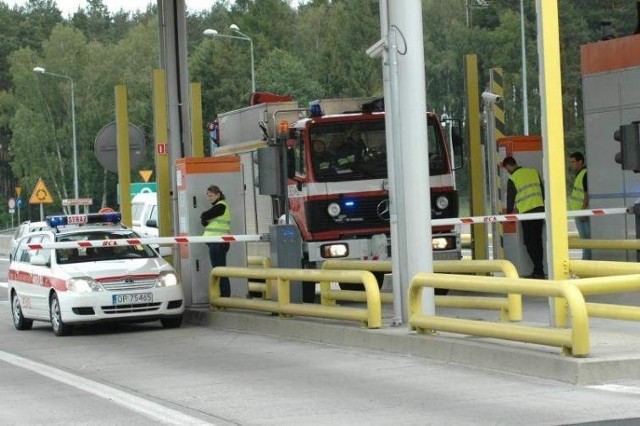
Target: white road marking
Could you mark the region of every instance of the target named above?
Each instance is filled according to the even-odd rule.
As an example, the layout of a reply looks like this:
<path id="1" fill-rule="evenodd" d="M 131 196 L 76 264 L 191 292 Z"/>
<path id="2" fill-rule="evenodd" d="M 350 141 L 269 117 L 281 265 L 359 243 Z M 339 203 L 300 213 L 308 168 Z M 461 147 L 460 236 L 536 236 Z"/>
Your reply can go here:
<path id="1" fill-rule="evenodd" d="M 610 384 L 606 384 L 604 385 L 598 385 L 588 386 L 589 388 L 611 392 L 620 393 L 633 394 L 640 395 L 640 387 L 629 386 Z"/>
<path id="2" fill-rule="evenodd" d="M 212 425 L 204 421 L 137 396 L 79 376 L 18 356 L 0 350 L 0 359 L 5 362 L 41 375 L 84 391 L 122 406 L 132 411 L 137 412 L 162 424 L 179 425 Z"/>

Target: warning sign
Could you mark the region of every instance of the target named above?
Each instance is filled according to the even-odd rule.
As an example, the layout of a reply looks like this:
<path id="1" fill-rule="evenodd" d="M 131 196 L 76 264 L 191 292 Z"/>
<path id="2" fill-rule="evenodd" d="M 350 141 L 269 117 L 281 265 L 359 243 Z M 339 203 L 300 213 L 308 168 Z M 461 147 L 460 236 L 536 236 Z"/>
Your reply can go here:
<path id="1" fill-rule="evenodd" d="M 50 193 L 43 180 L 39 179 L 37 182 L 33 192 L 29 200 L 30 204 L 45 204 L 53 203 L 53 199 Z"/>
<path id="2" fill-rule="evenodd" d="M 143 178 L 144 182 L 149 182 L 149 180 L 152 174 L 153 174 L 153 170 L 140 170 L 139 173 L 142 178 Z"/>

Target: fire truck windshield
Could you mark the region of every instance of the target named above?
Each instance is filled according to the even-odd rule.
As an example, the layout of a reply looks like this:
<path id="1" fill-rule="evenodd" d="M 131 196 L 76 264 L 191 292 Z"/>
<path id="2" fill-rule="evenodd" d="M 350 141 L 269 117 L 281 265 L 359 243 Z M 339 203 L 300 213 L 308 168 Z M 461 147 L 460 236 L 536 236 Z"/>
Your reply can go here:
<path id="1" fill-rule="evenodd" d="M 311 129 L 310 137 L 311 143 L 311 161 L 317 181 L 321 182 L 336 181 L 346 181 L 366 179 L 382 179 L 387 178 L 387 164 L 386 139 L 384 118 L 376 120 L 323 123 L 314 125 Z M 429 121 L 427 128 L 429 145 L 429 163 L 430 175 L 446 174 L 449 170 L 448 159 L 440 133 L 437 128 L 438 123 Z"/>

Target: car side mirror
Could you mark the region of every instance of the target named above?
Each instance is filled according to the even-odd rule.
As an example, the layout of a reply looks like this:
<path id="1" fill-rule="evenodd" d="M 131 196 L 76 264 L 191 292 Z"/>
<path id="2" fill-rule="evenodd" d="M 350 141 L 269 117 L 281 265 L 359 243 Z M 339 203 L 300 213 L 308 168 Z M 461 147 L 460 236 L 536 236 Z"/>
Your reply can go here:
<path id="1" fill-rule="evenodd" d="M 146 226 L 149 227 L 154 228 L 158 228 L 157 220 L 153 219 L 150 219 L 146 221 Z"/>

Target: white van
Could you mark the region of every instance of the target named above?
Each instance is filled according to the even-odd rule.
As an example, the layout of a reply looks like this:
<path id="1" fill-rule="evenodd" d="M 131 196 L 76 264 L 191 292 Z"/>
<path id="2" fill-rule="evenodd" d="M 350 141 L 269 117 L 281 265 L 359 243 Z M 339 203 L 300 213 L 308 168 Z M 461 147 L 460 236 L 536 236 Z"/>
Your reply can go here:
<path id="1" fill-rule="evenodd" d="M 132 230 L 142 237 L 159 237 L 158 221 L 157 194 L 153 192 L 137 193 L 132 200 Z M 170 256 L 172 253 L 172 246 L 166 245 L 160 246 L 153 244 L 151 246 L 158 250 L 161 256 Z"/>
<path id="2" fill-rule="evenodd" d="M 132 230 L 142 237 L 155 237 L 159 236 L 158 225 L 157 202 L 157 194 L 153 192 L 137 193 L 132 200 Z"/>

